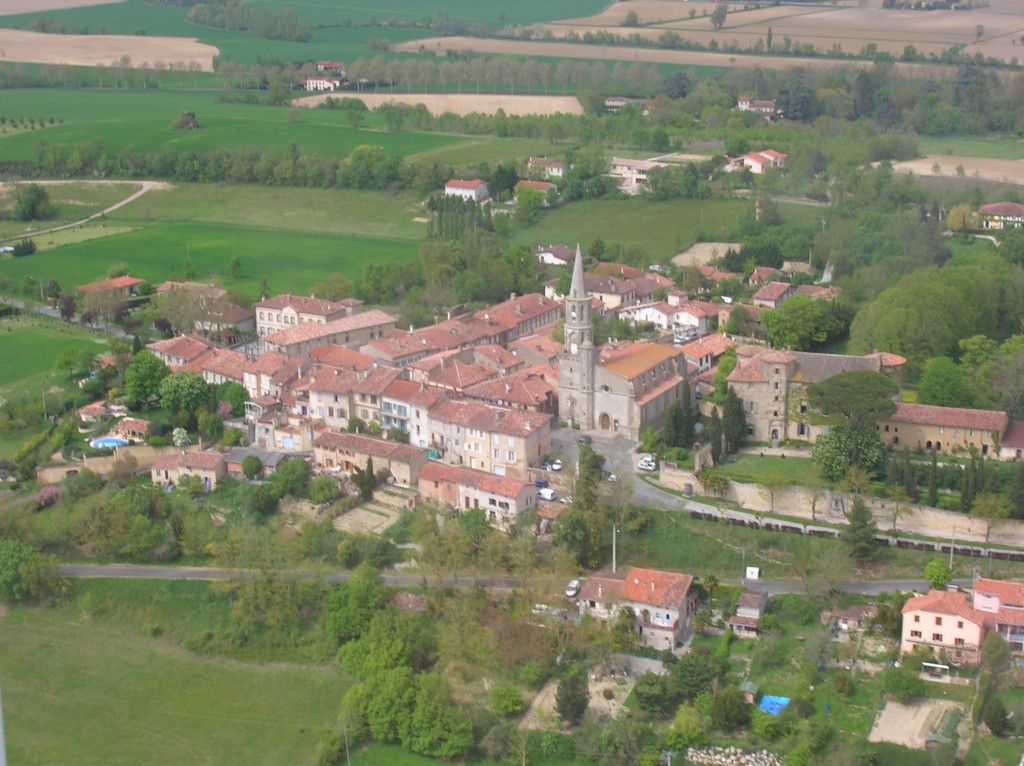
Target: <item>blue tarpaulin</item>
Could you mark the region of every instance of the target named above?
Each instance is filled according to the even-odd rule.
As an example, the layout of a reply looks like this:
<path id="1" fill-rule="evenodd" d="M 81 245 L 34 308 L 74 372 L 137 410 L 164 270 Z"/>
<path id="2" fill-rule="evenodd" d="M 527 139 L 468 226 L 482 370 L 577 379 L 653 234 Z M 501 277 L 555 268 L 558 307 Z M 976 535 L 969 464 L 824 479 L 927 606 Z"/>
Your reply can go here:
<path id="1" fill-rule="evenodd" d="M 759 704 L 759 709 L 764 712 L 774 715 L 778 715 L 781 711 L 787 707 L 790 702 L 790 698 L 778 696 L 764 695 Z"/>

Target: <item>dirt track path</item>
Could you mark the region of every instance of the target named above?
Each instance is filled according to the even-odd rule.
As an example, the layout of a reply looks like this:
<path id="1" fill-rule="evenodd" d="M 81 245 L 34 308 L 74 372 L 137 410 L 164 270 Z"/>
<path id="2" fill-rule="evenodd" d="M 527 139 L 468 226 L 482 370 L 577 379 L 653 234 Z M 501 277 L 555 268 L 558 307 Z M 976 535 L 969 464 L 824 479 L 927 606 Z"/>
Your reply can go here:
<path id="1" fill-rule="evenodd" d="M 22 234 L 6 239 L 0 239 L 0 242 L 10 241 L 16 239 L 21 239 L 27 236 L 36 236 L 64 230 L 80 226 L 116 210 L 136 200 L 153 189 L 169 189 L 170 185 L 164 182 L 154 181 L 132 181 L 102 180 L 89 181 L 75 180 L 49 180 L 34 182 L 43 185 L 55 185 L 87 183 L 92 184 L 114 184 L 137 183 L 141 185 L 139 189 L 124 199 L 98 212 L 78 221 L 50 228 Z"/>

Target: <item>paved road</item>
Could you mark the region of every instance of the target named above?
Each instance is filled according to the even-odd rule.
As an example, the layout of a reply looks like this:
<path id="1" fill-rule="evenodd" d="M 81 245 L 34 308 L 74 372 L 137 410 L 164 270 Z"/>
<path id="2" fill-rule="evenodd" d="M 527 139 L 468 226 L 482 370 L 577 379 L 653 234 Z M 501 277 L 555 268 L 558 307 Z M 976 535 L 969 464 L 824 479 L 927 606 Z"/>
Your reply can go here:
<path id="1" fill-rule="evenodd" d="M 110 565 L 74 565 L 61 565 L 61 570 L 66 576 L 80 578 L 120 578 L 188 580 L 227 580 L 235 574 L 232 570 L 204 567 Z M 837 589 L 845 592 L 869 595 L 898 591 L 926 592 L 929 586 L 925 580 L 886 580 L 862 582 L 844 582 L 836 584 Z M 756 581 L 724 580 L 728 584 L 744 584 L 752 589 L 765 591 L 773 595 L 805 593 L 803 586 L 799 582 L 776 581 Z M 446 587 L 474 587 L 483 582 L 488 588 L 505 589 L 516 587 L 517 581 L 512 578 L 492 578 L 481 580 L 467 577 L 447 578 L 443 581 Z M 423 576 L 403 575 L 390 575 L 383 578 L 389 586 L 405 587 L 421 586 L 424 582 Z M 352 574 L 335 572 L 318 575 L 326 582 L 345 582 Z M 311 578 L 317 575 L 311 572 L 293 572 L 295 578 Z M 954 583 L 962 587 L 970 587 L 971 580 L 955 580 Z"/>
<path id="2" fill-rule="evenodd" d="M 0 302 L 26 311 L 43 315 L 63 321 L 58 309 L 43 305 L 30 306 L 21 301 L 11 298 L 0 297 Z M 132 337 L 122 328 L 101 323 L 90 325 L 83 324 L 79 318 L 73 318 L 70 323 L 96 330 L 117 337 L 127 338 Z"/>

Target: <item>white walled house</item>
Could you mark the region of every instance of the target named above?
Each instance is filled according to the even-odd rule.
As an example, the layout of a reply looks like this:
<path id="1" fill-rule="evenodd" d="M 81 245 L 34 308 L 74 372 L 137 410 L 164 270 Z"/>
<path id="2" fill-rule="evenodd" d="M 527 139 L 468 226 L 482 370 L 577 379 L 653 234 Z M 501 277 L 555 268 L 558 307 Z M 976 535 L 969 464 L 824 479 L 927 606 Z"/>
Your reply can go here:
<path id="1" fill-rule="evenodd" d="M 447 182 L 445 186 L 445 196 L 456 196 L 468 201 L 481 202 L 489 198 L 487 186 L 483 180 L 479 179 L 464 180 L 460 179 L 452 179 Z"/>

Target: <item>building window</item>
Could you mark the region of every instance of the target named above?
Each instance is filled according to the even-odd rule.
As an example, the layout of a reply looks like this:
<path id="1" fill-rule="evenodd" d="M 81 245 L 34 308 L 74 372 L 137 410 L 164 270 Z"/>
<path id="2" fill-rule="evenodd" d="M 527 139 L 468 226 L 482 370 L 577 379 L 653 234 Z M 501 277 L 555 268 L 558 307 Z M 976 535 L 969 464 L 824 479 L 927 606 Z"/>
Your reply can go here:
<path id="1" fill-rule="evenodd" d="M 965 646 L 965 640 L 962 638 L 956 638 L 954 642 L 956 646 Z"/>
<path id="2" fill-rule="evenodd" d="M 963 629 L 964 625 L 964 622 L 962 621 L 958 621 L 957 626 L 959 629 Z"/>
<path id="3" fill-rule="evenodd" d="M 808 407 L 807 403 L 805 402 L 801 402 L 800 408 L 799 410 L 801 414 L 806 414 Z"/>
<path id="4" fill-rule="evenodd" d="M 940 626 L 943 624 L 943 620 L 941 616 L 936 616 L 935 619 L 935 624 L 936 626 Z"/>
<path id="5" fill-rule="evenodd" d="M 920 638 L 923 636 L 922 635 L 921 631 L 917 630 L 912 630 L 910 634 L 912 638 Z"/>
<path id="6" fill-rule="evenodd" d="M 943 642 L 943 638 L 942 634 L 937 633 L 933 633 L 932 636 L 932 641 L 939 643 Z"/>
<path id="7" fill-rule="evenodd" d="M 920 622 L 920 615 L 915 614 L 914 617 L 913 621 L 916 623 Z"/>

